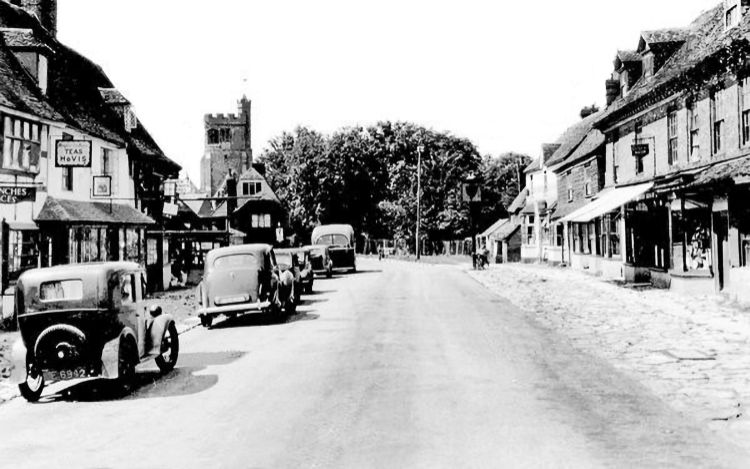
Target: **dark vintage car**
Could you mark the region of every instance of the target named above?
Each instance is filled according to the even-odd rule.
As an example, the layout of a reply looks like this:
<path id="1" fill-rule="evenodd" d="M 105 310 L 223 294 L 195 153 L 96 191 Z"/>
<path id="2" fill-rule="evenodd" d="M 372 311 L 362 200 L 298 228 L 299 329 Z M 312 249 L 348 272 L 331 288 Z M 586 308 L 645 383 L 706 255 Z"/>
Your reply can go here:
<path id="1" fill-rule="evenodd" d="M 271 246 L 266 244 L 249 244 L 219 248 L 208 252 L 205 257 L 203 278 L 198 287 L 198 293 L 201 304 L 198 314 L 204 327 L 210 327 L 215 317 L 222 315 L 231 317 L 244 313 L 261 313 L 270 314 L 280 319 L 296 313 L 294 275 L 277 264 L 275 254 Z"/>
<path id="2" fill-rule="evenodd" d="M 20 338 L 14 346 L 14 374 L 23 397 L 32 402 L 39 399 L 46 384 L 73 379 L 101 377 L 120 380 L 123 390 L 128 391 L 134 384 L 136 366 L 142 361 L 153 358 L 162 372 L 171 371 L 175 366 L 179 352 L 179 340 L 174 319 L 156 306 L 148 307 L 144 301 L 146 278 L 144 269 L 135 263 L 114 262 L 110 263 L 71 265 L 31 270 L 19 277 L 15 298 Z"/>
<path id="3" fill-rule="evenodd" d="M 357 268 L 356 263 L 355 244 L 354 231 L 351 225 L 337 224 L 332 225 L 322 225 L 315 228 L 312 233 L 311 240 L 313 245 L 321 245 L 329 247 L 329 253 L 333 270 L 355 272 Z"/>
<path id="4" fill-rule="evenodd" d="M 303 293 L 312 293 L 314 277 L 314 273 L 310 264 L 308 251 L 300 249 L 275 249 L 277 263 L 281 269 L 289 270 L 294 275 L 297 298 L 299 303 L 301 299 L 300 296 Z"/>
<path id="5" fill-rule="evenodd" d="M 328 246 L 322 245 L 305 246 L 303 249 L 308 252 L 309 257 L 312 270 L 317 275 L 324 275 L 328 278 L 331 278 L 333 274 L 333 265 L 330 256 L 330 250 Z"/>

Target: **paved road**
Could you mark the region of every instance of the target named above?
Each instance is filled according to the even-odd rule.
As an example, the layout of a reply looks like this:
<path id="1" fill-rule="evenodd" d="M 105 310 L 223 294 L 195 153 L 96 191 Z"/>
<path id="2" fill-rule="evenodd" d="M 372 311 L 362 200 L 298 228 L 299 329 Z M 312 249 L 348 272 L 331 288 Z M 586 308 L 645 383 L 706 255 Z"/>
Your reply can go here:
<path id="1" fill-rule="evenodd" d="M 54 396 L 34 406 L 17 399 L 0 407 L 0 467 L 155 468 L 440 467 L 741 467 L 750 464 L 749 457 L 670 409 L 640 386 L 595 357 L 580 354 L 551 332 L 538 328 L 507 302 L 490 294 L 455 267 L 424 266 L 395 262 L 364 261 L 365 273 L 318 282 L 319 293 L 309 297 L 299 316 L 285 325 L 272 325 L 252 317 L 183 335 L 179 368 L 164 378 L 149 369 L 140 370 L 141 387 L 129 398 L 113 399 L 104 385 L 93 383 L 76 385 L 68 397 Z"/>

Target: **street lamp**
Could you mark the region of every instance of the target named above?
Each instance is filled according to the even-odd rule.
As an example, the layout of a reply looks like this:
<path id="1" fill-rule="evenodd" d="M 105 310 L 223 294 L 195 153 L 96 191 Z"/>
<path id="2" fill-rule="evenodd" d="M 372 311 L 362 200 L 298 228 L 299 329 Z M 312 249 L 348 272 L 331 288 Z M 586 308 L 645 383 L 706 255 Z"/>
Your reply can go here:
<path id="1" fill-rule="evenodd" d="M 421 213 L 421 156 L 425 149 L 425 145 L 421 144 L 417 146 L 418 163 L 417 164 L 417 208 L 416 233 L 416 259 L 419 260 L 421 259 L 420 248 L 420 235 Z"/>

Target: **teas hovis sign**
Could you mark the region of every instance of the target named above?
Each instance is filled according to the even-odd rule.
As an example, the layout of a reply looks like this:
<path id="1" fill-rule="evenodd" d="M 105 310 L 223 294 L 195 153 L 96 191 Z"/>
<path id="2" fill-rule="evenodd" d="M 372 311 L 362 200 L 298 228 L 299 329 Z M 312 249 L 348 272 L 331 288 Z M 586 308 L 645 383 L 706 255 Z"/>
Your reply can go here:
<path id="1" fill-rule="evenodd" d="M 56 167 L 91 167 L 92 151 L 92 142 L 80 140 L 61 140 L 56 142 Z"/>

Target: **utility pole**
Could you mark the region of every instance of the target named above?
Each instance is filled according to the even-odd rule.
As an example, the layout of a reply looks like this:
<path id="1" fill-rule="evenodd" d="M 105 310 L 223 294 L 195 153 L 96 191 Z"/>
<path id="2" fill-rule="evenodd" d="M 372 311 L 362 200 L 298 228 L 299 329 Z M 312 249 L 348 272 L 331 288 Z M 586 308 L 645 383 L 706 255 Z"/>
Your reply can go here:
<path id="1" fill-rule="evenodd" d="M 424 150 L 424 145 L 420 144 L 417 148 L 418 161 L 417 168 L 417 209 L 416 234 L 416 259 L 419 260 L 421 259 L 420 247 L 420 235 L 421 213 L 421 157 Z"/>

